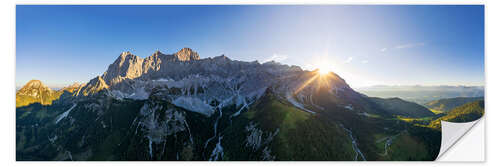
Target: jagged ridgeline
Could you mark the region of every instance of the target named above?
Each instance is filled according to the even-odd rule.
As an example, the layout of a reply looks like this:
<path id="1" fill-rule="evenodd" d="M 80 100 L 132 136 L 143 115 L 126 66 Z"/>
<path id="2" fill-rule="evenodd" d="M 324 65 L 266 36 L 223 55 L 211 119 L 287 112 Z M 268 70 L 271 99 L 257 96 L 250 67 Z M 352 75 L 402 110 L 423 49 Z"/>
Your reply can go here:
<path id="1" fill-rule="evenodd" d="M 202 58 L 195 52 L 187 47 L 173 54 L 164 54 L 158 51 L 145 59 L 125 51 L 108 67 L 107 71 L 84 84 L 71 87 L 71 91 L 54 92 L 39 82 L 30 82 L 16 94 L 16 160 L 344 160 L 435 160 L 440 148 L 440 129 L 418 125 L 400 118 L 412 118 L 419 119 L 435 116 L 431 111 L 419 105 L 399 99 L 381 99 L 368 97 L 353 90 L 341 77 L 334 73 L 324 74 L 274 62 L 261 63 L 232 60 L 223 55 L 211 58 Z"/>

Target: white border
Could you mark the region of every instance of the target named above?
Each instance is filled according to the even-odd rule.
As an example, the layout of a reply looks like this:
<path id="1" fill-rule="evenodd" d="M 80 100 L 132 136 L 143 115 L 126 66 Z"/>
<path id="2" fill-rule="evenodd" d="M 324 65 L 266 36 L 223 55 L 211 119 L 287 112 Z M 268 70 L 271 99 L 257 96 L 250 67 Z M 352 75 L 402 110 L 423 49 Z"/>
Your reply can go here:
<path id="1" fill-rule="evenodd" d="M 499 159 L 493 151 L 498 150 L 499 142 L 487 142 L 488 141 L 497 141 L 499 134 L 495 131 L 490 131 L 487 136 L 491 138 L 486 141 L 487 150 L 486 157 L 487 163 L 440 163 L 418 162 L 376 162 L 368 163 L 346 162 L 281 162 L 277 163 L 255 162 L 236 162 L 228 163 L 192 162 L 188 163 L 176 162 L 78 162 L 74 163 L 56 162 L 39 162 L 23 163 L 15 162 L 15 118 L 15 108 L 14 104 L 15 92 L 15 5 L 18 4 L 485 4 L 486 16 L 486 49 L 485 53 L 486 67 L 486 114 L 488 118 L 487 124 L 488 130 L 497 128 L 499 121 L 494 120 L 500 118 L 498 113 L 500 108 L 495 99 L 500 99 L 498 95 L 500 84 L 497 71 L 500 72 L 498 45 L 500 44 L 498 38 L 500 27 L 498 23 L 500 9 L 498 0 L 489 0 L 485 1 L 477 0 L 385 0 L 378 1 L 372 0 L 332 0 L 328 1 L 320 0 L 254 0 L 250 2 L 246 1 L 217 0 L 208 2 L 205 0 L 172 0 L 168 1 L 154 0 L 137 1 L 133 0 L 122 0 L 118 2 L 111 0 L 60 1 L 52 0 L 47 1 L 25 0 L 18 1 L 12 0 L 2 0 L 0 6 L 0 17 L 3 23 L 0 27 L 1 31 L 0 36 L 0 45 L 2 53 L 0 64 L 1 73 L 3 77 L 0 88 L 0 106 L 2 114 L 1 119 L 2 125 L 0 131 L 3 135 L 0 139 L 3 148 L 0 155 L 1 162 L 8 166 L 52 166 L 56 165 L 67 166 L 151 166 L 187 166 L 209 166 L 218 165 L 243 167 L 248 166 L 266 165 L 281 166 L 303 166 L 307 165 L 324 166 L 373 166 L 401 166 L 402 164 L 410 166 L 433 165 L 453 166 L 472 165 L 479 165 L 498 166 Z"/>
<path id="2" fill-rule="evenodd" d="M 484 4 L 484 2 L 476 0 L 453 0 L 453 3 L 449 0 L 415 0 L 411 1 L 403 0 L 251 0 L 247 1 L 243 0 L 214 0 L 210 1 L 204 0 L 167 0 L 169 1 L 161 0 L 146 0 L 142 1 L 134 0 L 121 0 L 118 2 L 111 0 L 101 0 L 103 1 L 96 0 L 74 1 L 48 0 L 43 1 L 29 0 L 19 0 L 15 3 L 20 4 L 130 4 L 128 5 L 137 4 L 151 4 L 155 5 L 162 4 L 211 4 L 215 5 L 220 4 L 307 4 L 311 5 L 316 4 Z"/>

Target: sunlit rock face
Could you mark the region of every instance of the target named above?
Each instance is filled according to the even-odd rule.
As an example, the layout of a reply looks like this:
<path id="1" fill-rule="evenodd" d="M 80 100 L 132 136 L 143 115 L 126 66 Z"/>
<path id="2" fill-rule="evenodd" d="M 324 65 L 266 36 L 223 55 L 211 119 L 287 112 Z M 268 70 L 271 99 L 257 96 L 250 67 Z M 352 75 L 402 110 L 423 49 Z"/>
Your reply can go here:
<path id="1" fill-rule="evenodd" d="M 106 83 L 101 76 L 99 76 L 91 80 L 83 87 L 82 87 L 81 91 L 81 95 L 86 96 L 90 95 L 95 94 L 101 91 L 107 90 L 109 87 Z"/>
<path id="2" fill-rule="evenodd" d="M 192 49 L 188 48 L 184 48 L 174 54 L 174 56 L 177 60 L 182 61 L 199 60 L 200 58 L 200 57 L 196 51 L 195 53 Z"/>
<path id="3" fill-rule="evenodd" d="M 34 103 L 39 103 L 45 105 L 51 104 L 53 100 L 57 99 L 59 95 L 58 94 L 57 92 L 44 85 L 41 81 L 37 80 L 31 80 L 16 93 L 16 107 L 18 107 L 28 105 Z"/>
<path id="4" fill-rule="evenodd" d="M 150 72 L 159 71 L 163 65 L 165 68 L 167 62 L 175 62 L 194 61 L 200 59 L 199 54 L 195 52 L 188 48 L 184 48 L 179 51 L 175 53 L 170 55 L 166 55 L 158 51 L 149 57 L 144 59 L 137 56 L 129 52 L 125 52 L 121 53 L 119 57 L 110 65 L 109 64 L 108 70 L 104 73 L 103 78 L 107 84 L 113 85 L 127 79 L 134 79 L 141 76 L 146 73 Z"/>
<path id="5" fill-rule="evenodd" d="M 31 80 L 24 86 L 19 90 L 17 94 L 22 95 L 30 96 L 35 97 L 40 97 L 42 93 L 47 92 L 45 93 L 50 93 L 54 92 L 53 90 L 49 88 L 45 85 L 39 80 Z"/>
<path id="6" fill-rule="evenodd" d="M 87 96 L 103 91 L 116 98 L 147 99 L 152 93 L 161 94 L 168 101 L 188 109 L 211 115 L 215 106 L 210 106 L 210 103 L 217 102 L 225 106 L 235 104 L 240 106 L 251 103 L 260 97 L 267 88 L 271 88 L 278 94 L 296 104 L 301 103 L 307 103 L 307 106 L 301 106 L 305 111 L 308 106 L 316 105 L 311 99 L 305 99 L 316 93 L 319 88 L 327 89 L 332 95 L 341 96 L 340 90 L 354 96 L 358 96 L 339 76 L 333 73 L 321 74 L 317 71 L 303 71 L 300 67 L 284 65 L 273 61 L 264 63 L 239 61 L 230 59 L 224 55 L 211 58 L 200 59 L 198 53 L 188 48 L 184 48 L 177 52 L 167 55 L 158 51 L 144 59 L 127 52 L 122 53 L 108 68 L 104 74 L 95 78 L 84 87 L 82 95 Z"/>
<path id="7" fill-rule="evenodd" d="M 75 83 L 59 90 L 53 90 L 47 86 L 43 84 L 40 80 L 32 80 L 27 83 L 20 89 L 16 93 L 16 107 L 20 107 L 35 103 L 39 103 L 43 105 L 51 105 L 54 101 L 59 99 L 62 94 L 66 92 L 69 94 L 76 92 L 82 85 L 78 83 Z"/>

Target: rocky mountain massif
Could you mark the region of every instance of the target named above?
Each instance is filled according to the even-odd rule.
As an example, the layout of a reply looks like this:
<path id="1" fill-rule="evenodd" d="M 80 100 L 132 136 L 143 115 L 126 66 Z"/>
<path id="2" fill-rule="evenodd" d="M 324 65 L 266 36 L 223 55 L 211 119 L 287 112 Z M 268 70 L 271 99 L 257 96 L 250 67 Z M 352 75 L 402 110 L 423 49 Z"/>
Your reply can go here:
<path id="1" fill-rule="evenodd" d="M 232 60 L 225 56 L 201 59 L 196 52 L 187 47 L 173 54 L 164 54 L 158 51 L 144 59 L 127 52 L 122 53 L 103 74 L 53 99 L 51 103 L 45 102 L 43 98 L 57 96 L 46 96 L 32 104 L 20 106 L 16 109 L 16 160 L 434 160 L 439 151 L 441 134 L 439 129 L 418 125 L 399 117 L 415 119 L 434 117 L 433 113 L 420 105 L 398 99 L 374 99 L 355 91 L 336 73 L 321 74 L 317 71 L 307 71 L 295 66 L 284 65 L 274 62 L 261 63 Z"/>

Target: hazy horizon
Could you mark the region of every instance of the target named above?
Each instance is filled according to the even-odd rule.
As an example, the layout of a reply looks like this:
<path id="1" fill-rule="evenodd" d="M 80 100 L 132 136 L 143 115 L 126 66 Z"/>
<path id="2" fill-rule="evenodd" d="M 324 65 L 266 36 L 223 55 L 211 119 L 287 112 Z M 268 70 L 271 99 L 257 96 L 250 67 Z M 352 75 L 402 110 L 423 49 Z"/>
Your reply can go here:
<path id="1" fill-rule="evenodd" d="M 184 47 L 189 47 L 198 52 L 201 58 L 213 57 L 223 54 L 234 60 L 249 61 L 257 60 L 261 63 L 272 60 L 289 65 L 296 65 L 307 70 L 325 67 L 341 76 L 347 83 L 356 88 L 377 85 L 451 85 L 484 86 L 484 6 L 471 6 L 434 5 L 428 6 L 369 5 L 289 6 L 284 5 L 266 6 L 124 6 L 31 6 L 17 5 L 16 13 L 16 88 L 21 87 L 31 79 L 38 79 L 50 87 L 57 88 L 66 86 L 75 82 L 84 83 L 105 72 L 108 66 L 124 51 L 129 51 L 142 58 L 147 57 L 157 50 L 167 54 L 173 53 Z"/>

